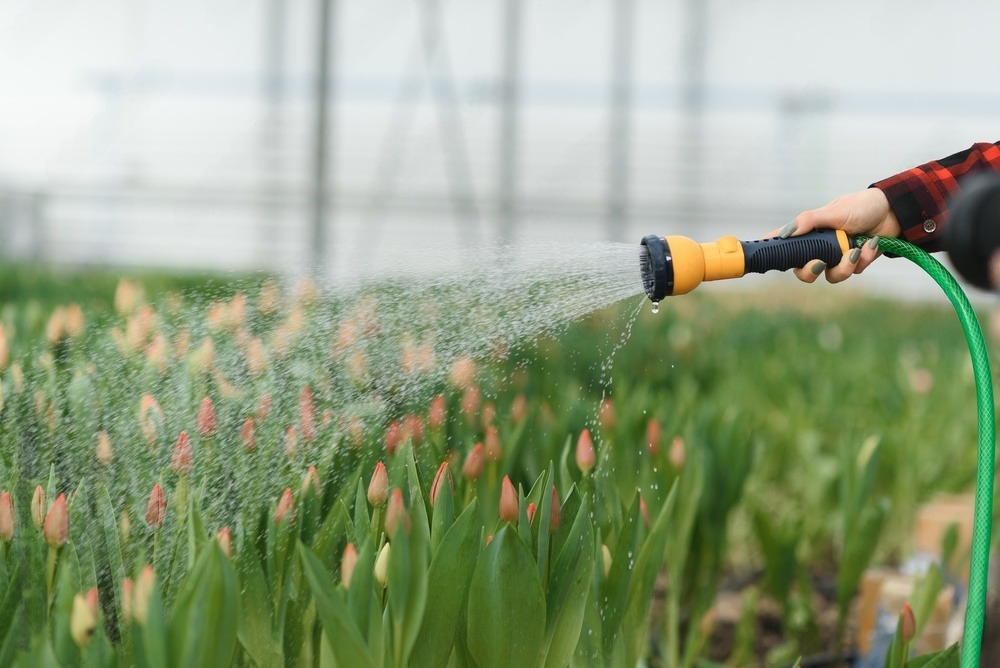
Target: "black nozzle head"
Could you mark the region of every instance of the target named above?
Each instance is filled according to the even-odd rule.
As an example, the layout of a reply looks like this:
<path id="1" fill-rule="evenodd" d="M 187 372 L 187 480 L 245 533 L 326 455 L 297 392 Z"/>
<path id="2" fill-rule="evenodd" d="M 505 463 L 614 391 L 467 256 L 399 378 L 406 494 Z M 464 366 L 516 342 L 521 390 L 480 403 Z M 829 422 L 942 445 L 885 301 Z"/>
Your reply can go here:
<path id="1" fill-rule="evenodd" d="M 674 281 L 672 261 L 669 252 L 669 247 L 664 238 L 654 235 L 648 235 L 642 239 L 640 251 L 640 270 L 644 291 L 651 301 L 657 302 L 672 294 Z"/>

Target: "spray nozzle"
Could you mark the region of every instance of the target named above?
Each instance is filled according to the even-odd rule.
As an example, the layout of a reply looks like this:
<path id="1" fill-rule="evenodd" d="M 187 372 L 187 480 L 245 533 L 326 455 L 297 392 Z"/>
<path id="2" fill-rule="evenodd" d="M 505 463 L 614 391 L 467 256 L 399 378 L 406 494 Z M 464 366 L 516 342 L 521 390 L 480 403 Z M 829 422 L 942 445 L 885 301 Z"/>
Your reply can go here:
<path id="1" fill-rule="evenodd" d="M 651 301 L 657 302 L 672 294 L 673 284 L 673 269 L 672 262 L 669 256 L 669 247 L 664 238 L 653 235 L 648 235 L 642 239 L 640 249 L 640 269 L 644 292 Z"/>

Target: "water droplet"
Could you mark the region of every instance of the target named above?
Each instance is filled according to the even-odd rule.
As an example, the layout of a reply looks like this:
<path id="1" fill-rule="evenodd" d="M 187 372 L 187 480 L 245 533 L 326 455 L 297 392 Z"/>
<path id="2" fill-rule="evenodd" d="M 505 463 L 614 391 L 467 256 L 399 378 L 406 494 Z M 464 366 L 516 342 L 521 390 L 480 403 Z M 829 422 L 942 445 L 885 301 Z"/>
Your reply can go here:
<path id="1" fill-rule="evenodd" d="M 654 314 L 658 313 L 659 309 L 659 302 L 657 301 L 653 301 L 652 304 L 651 310 Z"/>

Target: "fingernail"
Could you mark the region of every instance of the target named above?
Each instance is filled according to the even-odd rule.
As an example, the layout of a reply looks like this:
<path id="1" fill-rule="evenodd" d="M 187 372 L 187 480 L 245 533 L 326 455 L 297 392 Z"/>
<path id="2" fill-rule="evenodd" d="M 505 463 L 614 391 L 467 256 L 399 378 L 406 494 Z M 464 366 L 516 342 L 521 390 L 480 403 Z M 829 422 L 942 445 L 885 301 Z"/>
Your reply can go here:
<path id="1" fill-rule="evenodd" d="M 877 235 L 871 238 L 868 243 L 869 248 L 873 250 L 877 250 L 879 245 L 880 239 Z"/>
<path id="2" fill-rule="evenodd" d="M 821 261 L 817 261 L 811 268 L 812 275 L 817 275 L 817 276 L 825 270 L 827 266 L 825 262 Z"/>
<path id="3" fill-rule="evenodd" d="M 779 238 L 785 239 L 792 235 L 797 229 L 797 226 L 795 222 L 792 222 L 785 225 L 781 230 L 779 234 Z"/>
<path id="4" fill-rule="evenodd" d="M 862 251 L 860 248 L 856 248 L 850 252 L 849 259 L 850 263 L 854 264 L 858 262 Z"/>

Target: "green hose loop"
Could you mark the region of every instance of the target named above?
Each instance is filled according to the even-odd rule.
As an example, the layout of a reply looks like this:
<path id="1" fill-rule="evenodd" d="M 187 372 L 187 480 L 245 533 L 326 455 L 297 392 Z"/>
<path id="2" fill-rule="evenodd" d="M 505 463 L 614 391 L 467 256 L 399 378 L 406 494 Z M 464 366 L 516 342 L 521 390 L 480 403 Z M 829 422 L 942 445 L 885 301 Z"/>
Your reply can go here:
<path id="1" fill-rule="evenodd" d="M 994 403 L 989 361 L 985 341 L 978 320 L 966 295 L 956 280 L 942 264 L 921 249 L 903 240 L 892 238 L 882 238 L 879 243 L 880 250 L 907 258 L 922 268 L 937 282 L 953 305 L 965 333 L 972 361 L 977 396 L 978 418 L 978 452 L 973 533 L 968 595 L 961 651 L 961 668 L 978 668 L 985 614 L 994 488 L 995 442 Z M 869 237 L 857 238 L 858 247 L 864 243 Z"/>

